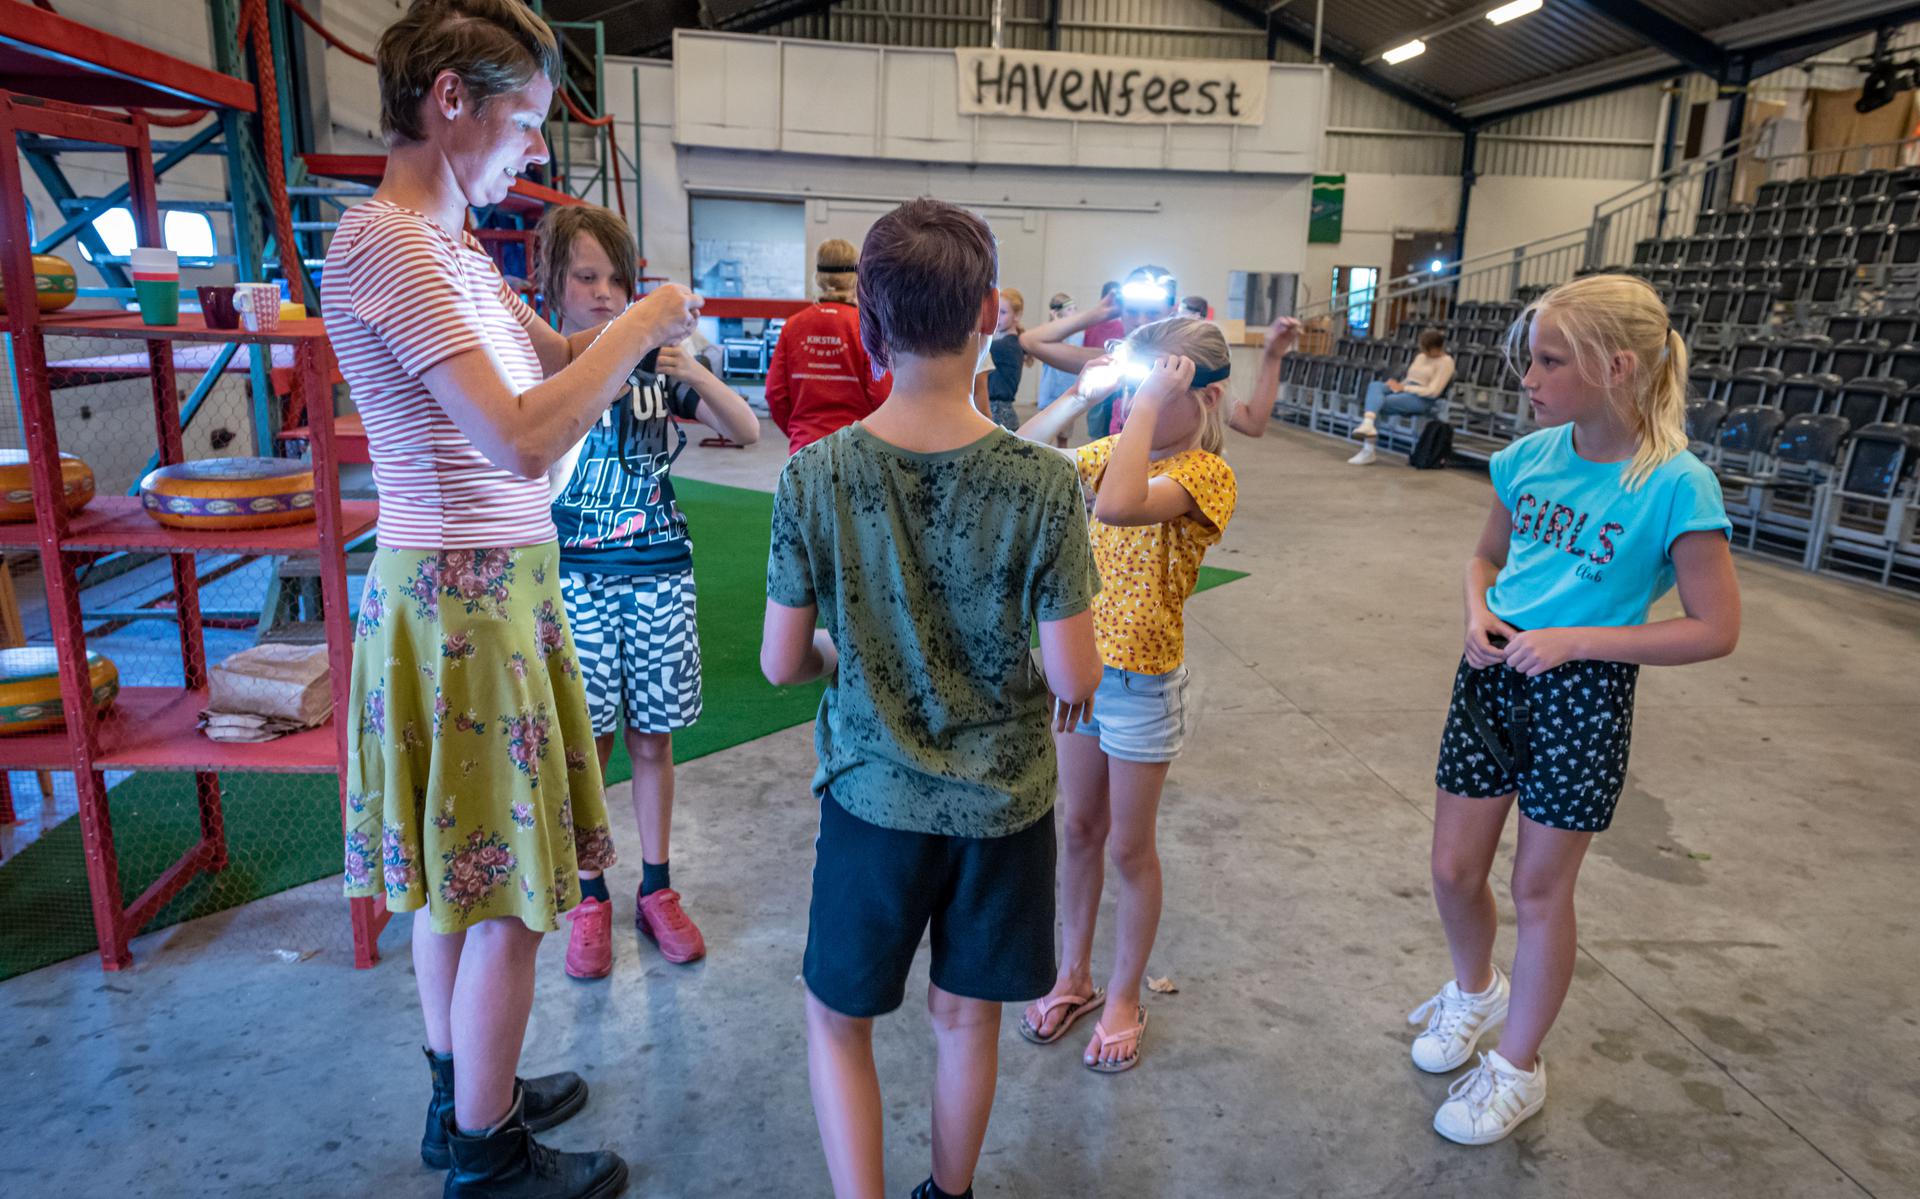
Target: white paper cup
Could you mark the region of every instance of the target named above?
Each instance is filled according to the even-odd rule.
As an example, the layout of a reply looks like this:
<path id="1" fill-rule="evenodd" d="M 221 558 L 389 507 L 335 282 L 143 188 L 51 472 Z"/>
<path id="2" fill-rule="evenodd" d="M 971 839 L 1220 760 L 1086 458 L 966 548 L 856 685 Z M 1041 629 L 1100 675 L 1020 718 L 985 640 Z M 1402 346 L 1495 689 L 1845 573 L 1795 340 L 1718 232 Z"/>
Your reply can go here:
<path id="1" fill-rule="evenodd" d="M 179 261 L 177 253 L 169 249 L 150 247 L 135 247 L 129 253 L 129 266 L 133 271 L 154 274 L 179 274 Z"/>

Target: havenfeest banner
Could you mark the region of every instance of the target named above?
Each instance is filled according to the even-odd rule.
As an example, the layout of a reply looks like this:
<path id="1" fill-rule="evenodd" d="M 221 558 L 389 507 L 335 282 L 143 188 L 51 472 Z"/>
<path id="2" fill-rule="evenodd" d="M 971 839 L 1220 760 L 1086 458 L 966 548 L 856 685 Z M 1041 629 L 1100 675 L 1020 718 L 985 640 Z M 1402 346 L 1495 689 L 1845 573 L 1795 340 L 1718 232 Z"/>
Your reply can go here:
<path id="1" fill-rule="evenodd" d="M 959 112 L 970 114 L 1150 124 L 1261 124 L 1265 113 L 1268 63 L 1249 60 L 1154 60 L 1039 51 L 957 47 Z"/>

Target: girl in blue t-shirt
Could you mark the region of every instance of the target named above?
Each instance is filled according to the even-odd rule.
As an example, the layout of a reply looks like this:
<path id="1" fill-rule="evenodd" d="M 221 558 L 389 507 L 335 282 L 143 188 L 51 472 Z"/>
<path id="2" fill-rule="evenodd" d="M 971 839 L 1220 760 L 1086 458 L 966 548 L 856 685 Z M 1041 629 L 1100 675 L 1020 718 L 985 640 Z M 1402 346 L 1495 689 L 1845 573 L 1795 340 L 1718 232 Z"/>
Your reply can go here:
<path id="1" fill-rule="evenodd" d="M 1568 991 L 1576 957 L 1574 883 L 1593 834 L 1607 828 L 1625 779 L 1638 666 L 1680 665 L 1728 655 L 1739 631 L 1739 598 L 1720 489 L 1712 473 L 1689 452 L 1684 420 L 1687 350 L 1658 295 L 1645 281 L 1622 275 L 1593 275 L 1557 287 L 1532 304 L 1509 333 L 1509 359 L 1519 360 L 1523 335 L 1530 358 L 1522 381 L 1540 429 L 1494 455 L 1490 471 L 1496 494 L 1487 524 L 1465 571 L 1465 656 L 1457 672 L 1439 758 L 1432 868 L 1436 902 L 1447 936 L 1455 975 L 1409 1019 L 1427 1024 L 1411 1046 L 1415 1065 L 1430 1072 L 1448 1072 L 1467 1062 L 1482 1034 L 1504 1022 L 1497 1048 L 1452 1086 L 1433 1123 L 1438 1133 L 1462 1144 L 1501 1140 L 1545 1102 L 1545 1071 L 1538 1050 Z M 1491 962 L 1497 915 L 1488 877 L 1508 813 L 1517 800 L 1522 815 L 1511 885 L 1519 933 L 1510 982 Z M 1685 615 L 1648 622 L 1648 607 L 1677 583 Z"/>

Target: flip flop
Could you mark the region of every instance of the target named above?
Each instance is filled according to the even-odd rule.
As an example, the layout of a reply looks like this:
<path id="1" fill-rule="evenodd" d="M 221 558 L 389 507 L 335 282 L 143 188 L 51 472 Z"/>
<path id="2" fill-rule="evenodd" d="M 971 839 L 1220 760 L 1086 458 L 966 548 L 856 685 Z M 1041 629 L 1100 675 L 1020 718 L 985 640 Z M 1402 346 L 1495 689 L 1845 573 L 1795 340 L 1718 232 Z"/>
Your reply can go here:
<path id="1" fill-rule="evenodd" d="M 1042 1026 L 1054 1010 L 1063 1006 L 1072 1005 L 1066 1016 L 1050 1036 L 1045 1034 L 1029 1022 L 1024 1012 L 1020 1027 L 1021 1036 L 1030 1043 L 1044 1045 L 1054 1043 L 1066 1035 L 1077 1020 L 1105 1003 L 1105 988 L 1096 988 L 1090 997 L 1067 995 L 1046 997 L 1038 1001 Z"/>
<path id="2" fill-rule="evenodd" d="M 1093 1041 L 1088 1046 L 1095 1059 L 1089 1063 L 1083 1054 L 1083 1062 L 1092 1071 L 1104 1074 L 1116 1074 L 1132 1069 L 1139 1062 L 1148 1020 L 1148 1010 L 1142 1006 L 1137 1009 L 1140 1022 L 1134 1027 L 1116 1034 L 1107 1032 L 1102 1022 L 1096 1022 Z M 1099 1056 L 1110 1046 L 1121 1045 L 1130 1040 L 1133 1044 L 1132 1053 L 1118 1061 L 1110 1062 L 1102 1061 Z"/>

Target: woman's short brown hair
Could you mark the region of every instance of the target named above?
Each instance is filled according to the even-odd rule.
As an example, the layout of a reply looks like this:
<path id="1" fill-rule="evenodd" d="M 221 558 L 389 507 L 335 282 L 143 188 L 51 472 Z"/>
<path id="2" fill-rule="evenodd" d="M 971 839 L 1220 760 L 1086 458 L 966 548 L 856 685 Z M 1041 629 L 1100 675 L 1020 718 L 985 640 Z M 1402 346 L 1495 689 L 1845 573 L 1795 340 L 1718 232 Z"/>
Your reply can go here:
<path id="1" fill-rule="evenodd" d="M 1446 345 L 1446 336 L 1444 332 L 1436 328 L 1430 328 L 1423 331 L 1418 337 L 1418 347 L 1423 352 L 1431 352 L 1435 350 L 1443 350 Z"/>
<path id="2" fill-rule="evenodd" d="M 859 258 L 858 295 L 862 341 L 877 370 L 891 367 L 893 352 L 921 355 L 951 355 L 965 350 L 969 336 L 980 332 L 981 304 L 994 289 L 997 272 L 997 252 L 991 231 L 983 220 L 961 207 L 923 197 L 901 205 L 876 221 L 866 236 Z"/>
<path id="3" fill-rule="evenodd" d="M 616 213 L 597 205 L 550 205 L 538 223 L 534 281 L 544 297 L 549 314 L 556 315 L 565 291 L 565 282 L 572 265 L 573 246 L 578 234 L 587 233 L 599 243 L 611 262 L 614 283 L 624 298 L 631 299 L 638 281 L 638 254 L 628 225 Z"/>
<path id="4" fill-rule="evenodd" d="M 426 140 L 420 109 L 440 73 L 451 70 L 460 78 L 478 111 L 493 98 L 525 87 L 536 74 L 543 74 L 558 87 L 563 70 L 560 48 L 550 27 L 521 0 L 414 0 L 405 14 L 382 33 L 376 54 L 381 106 L 381 131 L 389 142 Z"/>

